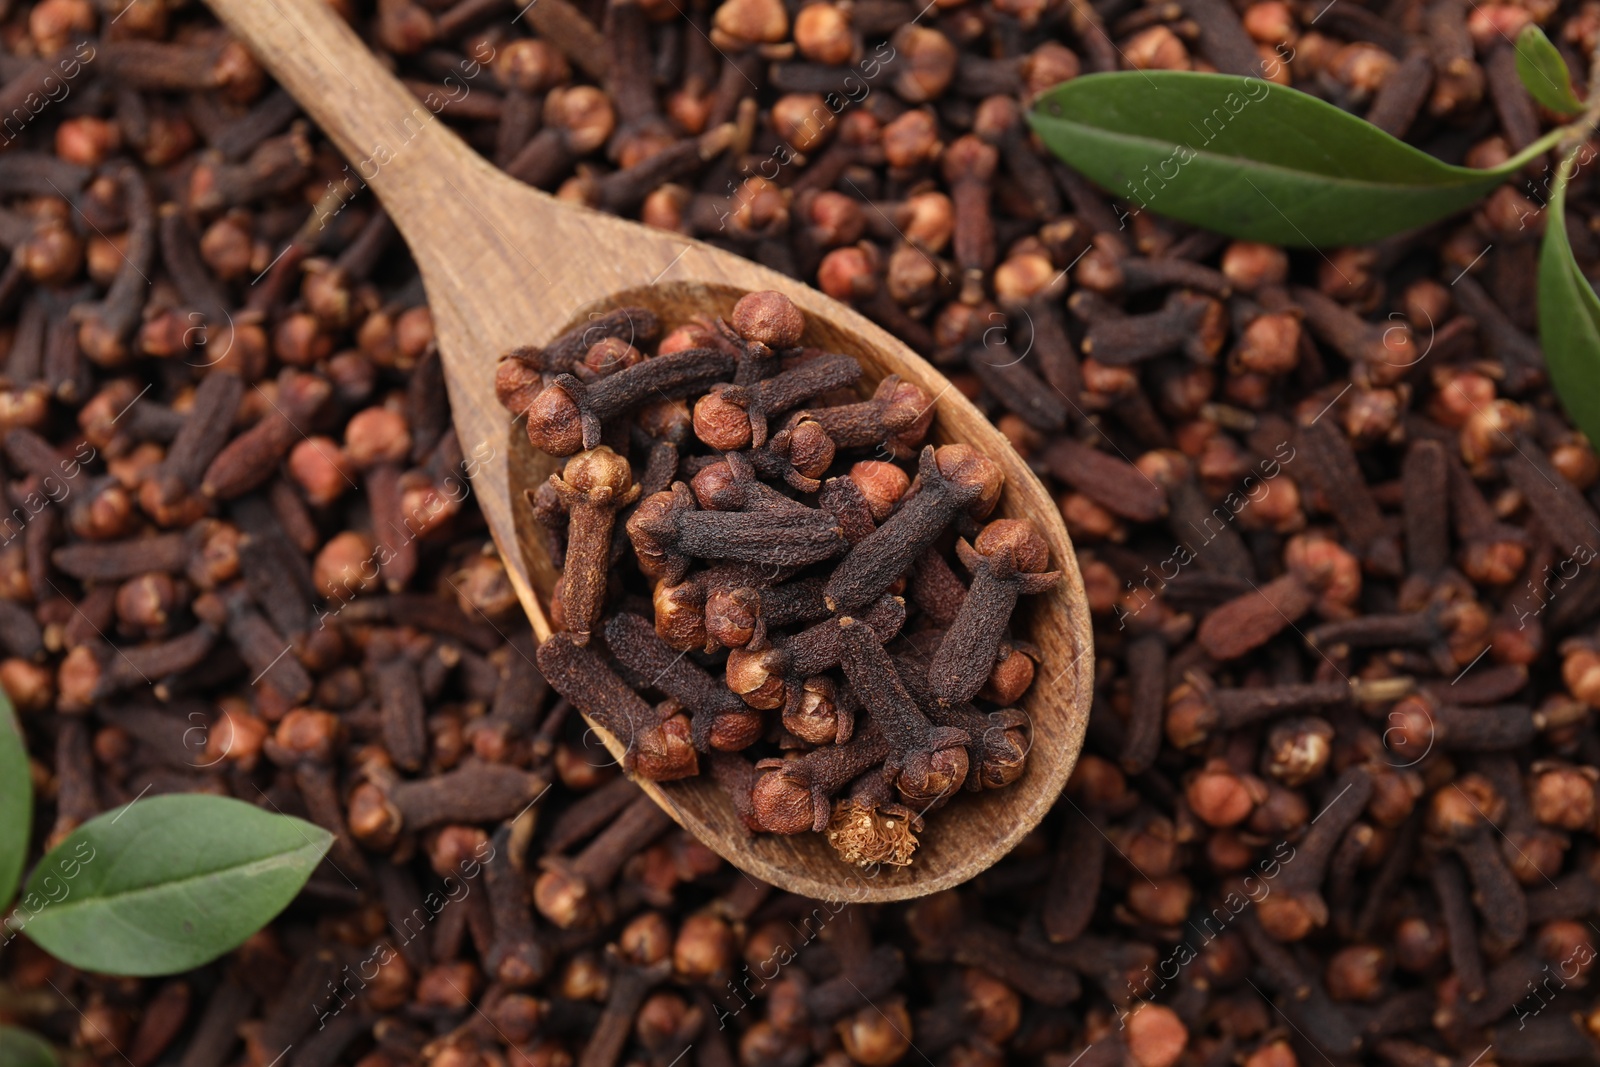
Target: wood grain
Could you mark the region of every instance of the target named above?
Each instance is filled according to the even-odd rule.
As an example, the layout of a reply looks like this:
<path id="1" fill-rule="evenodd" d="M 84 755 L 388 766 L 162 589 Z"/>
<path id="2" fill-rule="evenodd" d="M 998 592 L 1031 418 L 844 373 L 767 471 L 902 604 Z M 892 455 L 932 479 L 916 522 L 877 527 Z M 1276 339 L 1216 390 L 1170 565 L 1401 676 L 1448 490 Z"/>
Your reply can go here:
<path id="1" fill-rule="evenodd" d="M 726 314 L 743 292 L 773 288 L 790 297 L 808 317 L 807 343 L 853 354 L 863 362 L 867 386 L 895 372 L 936 397 L 935 440 L 970 442 L 996 459 L 1008 478 L 997 515 L 1030 518 L 1045 537 L 1064 579 L 1052 593 L 1023 600 L 1016 626 L 1043 651 L 1036 682 L 1021 705 L 1032 721 L 1033 743 L 1026 774 L 1006 790 L 962 795 L 931 816 L 912 867 L 859 871 L 841 863 L 819 835 L 749 837 L 719 790 L 706 777 L 662 786 L 640 783 L 678 822 L 743 871 L 790 891 L 827 900 L 894 900 L 924 895 L 965 881 L 1005 855 L 1048 812 L 1076 762 L 1091 706 L 1093 657 L 1089 614 L 1073 550 L 1053 501 L 1002 435 L 930 365 L 866 318 L 792 279 L 701 243 L 564 203 L 512 180 L 480 158 L 376 62 L 352 31 L 320 0 L 207 0 L 211 7 L 318 123 L 377 194 L 410 247 L 427 290 L 463 454 L 482 461 L 472 481 L 479 503 L 538 638 L 551 633 L 543 602 L 556 577 L 521 500 L 555 464 L 529 447 L 522 430 L 494 400 L 493 375 L 498 356 L 517 345 L 543 344 L 596 311 L 632 303 L 656 309 L 669 328 L 696 315 Z"/>

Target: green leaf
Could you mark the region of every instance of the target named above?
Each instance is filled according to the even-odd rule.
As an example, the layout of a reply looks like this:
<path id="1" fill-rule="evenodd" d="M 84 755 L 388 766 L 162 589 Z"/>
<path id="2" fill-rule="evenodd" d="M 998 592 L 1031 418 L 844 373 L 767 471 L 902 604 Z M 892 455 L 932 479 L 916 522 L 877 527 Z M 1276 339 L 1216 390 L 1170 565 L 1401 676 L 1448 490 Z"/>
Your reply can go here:
<path id="1" fill-rule="evenodd" d="M 85 823 L 42 859 L 29 880 L 24 901 L 44 901 L 25 918 L 27 935 L 57 958 L 78 968 L 118 975 L 147 976 L 177 973 L 202 965 L 231 950 L 272 919 L 295 897 L 334 839 L 327 831 L 299 819 L 268 813 L 239 800 L 201 795 L 170 795 L 137 801 Z"/>
<path id="2" fill-rule="evenodd" d="M 8 1067 L 58 1067 L 58 1061 L 51 1046 L 35 1034 L 15 1027 L 0 1025 L 0 1063 Z"/>
<path id="3" fill-rule="evenodd" d="M 1494 170 L 1477 170 L 1447 165 L 1319 99 L 1255 78 L 1191 72 L 1135 71 L 1081 76 L 1045 94 L 1030 113 L 1030 122 L 1046 145 L 1062 159 L 1116 196 L 1161 214 L 1240 238 L 1293 246 L 1357 244 L 1415 228 L 1470 206 L 1559 139 L 1555 132 Z"/>
<path id="4" fill-rule="evenodd" d="M 30 838 L 33 808 L 31 773 L 24 738 L 12 705 L 4 691 L 0 689 L 0 913 L 10 903 L 21 877 Z"/>
<path id="5" fill-rule="evenodd" d="M 1532 96 L 1545 107 L 1559 114 L 1571 115 L 1581 112 L 1584 106 L 1572 91 L 1570 75 L 1566 63 L 1539 26 L 1529 23 L 1517 37 L 1515 49 L 1516 67 L 1521 80 Z"/>
<path id="6" fill-rule="evenodd" d="M 1546 213 L 1545 232 L 1539 264 L 1538 299 L 1540 337 L 1552 385 L 1572 421 L 1595 443 L 1600 443 L 1600 319 L 1600 299 L 1577 265 L 1568 240 L 1564 220 L 1564 200 L 1574 161 L 1570 156 L 1558 173 Z"/>

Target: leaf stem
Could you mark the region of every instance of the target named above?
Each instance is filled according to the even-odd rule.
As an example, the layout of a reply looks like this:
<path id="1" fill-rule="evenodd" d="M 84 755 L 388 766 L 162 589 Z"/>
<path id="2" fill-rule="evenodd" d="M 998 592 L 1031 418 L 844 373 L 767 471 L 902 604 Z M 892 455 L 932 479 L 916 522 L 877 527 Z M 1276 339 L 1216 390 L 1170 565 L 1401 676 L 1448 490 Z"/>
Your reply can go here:
<path id="1" fill-rule="evenodd" d="M 1583 117 L 1569 124 L 1552 129 L 1495 169 L 1507 175 L 1514 174 L 1526 165 L 1573 136 L 1576 128 L 1584 123 L 1589 117 L 1587 110 Z M 1594 121 L 1590 122 L 1588 128 L 1577 134 L 1580 138 L 1592 130 L 1596 124 L 1600 124 L 1600 114 L 1597 114 Z"/>

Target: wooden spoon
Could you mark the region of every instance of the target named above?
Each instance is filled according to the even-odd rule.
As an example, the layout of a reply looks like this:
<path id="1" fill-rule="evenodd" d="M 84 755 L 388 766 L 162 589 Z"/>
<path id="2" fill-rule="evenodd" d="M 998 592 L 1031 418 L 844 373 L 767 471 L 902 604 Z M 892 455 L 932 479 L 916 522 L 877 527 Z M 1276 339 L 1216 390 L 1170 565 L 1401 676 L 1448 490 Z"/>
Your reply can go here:
<path id="1" fill-rule="evenodd" d="M 1029 517 L 1045 538 L 1064 578 L 1051 593 L 1024 599 L 1016 625 L 1044 654 L 1024 704 L 1034 738 L 1025 775 L 1006 789 L 959 796 L 929 818 L 912 866 L 862 870 L 842 863 L 820 834 L 748 836 L 724 794 L 705 776 L 668 784 L 640 783 L 653 799 L 705 844 L 747 873 L 795 893 L 827 900 L 891 900 L 919 896 L 961 883 L 993 864 L 1039 823 L 1063 787 L 1080 749 L 1092 699 L 1092 626 L 1074 553 L 1054 502 L 1001 434 L 931 366 L 866 318 L 797 281 L 696 241 L 558 201 L 497 171 L 468 147 L 380 65 L 324 0 L 207 0 L 212 8 L 317 122 L 379 198 L 411 249 L 427 291 L 462 452 L 479 463 L 472 484 L 515 588 L 540 641 L 552 632 L 543 606 L 556 577 L 523 499 L 558 463 L 535 452 L 494 396 L 496 359 L 514 346 L 543 344 L 598 311 L 629 304 L 650 307 L 669 329 L 696 315 L 727 315 L 742 292 L 771 289 L 788 295 L 809 319 L 804 343 L 855 355 L 864 366 L 864 388 L 895 372 L 936 398 L 935 440 L 969 442 L 999 462 L 1008 480 L 996 516 Z M 621 746 L 603 737 L 615 757 Z"/>

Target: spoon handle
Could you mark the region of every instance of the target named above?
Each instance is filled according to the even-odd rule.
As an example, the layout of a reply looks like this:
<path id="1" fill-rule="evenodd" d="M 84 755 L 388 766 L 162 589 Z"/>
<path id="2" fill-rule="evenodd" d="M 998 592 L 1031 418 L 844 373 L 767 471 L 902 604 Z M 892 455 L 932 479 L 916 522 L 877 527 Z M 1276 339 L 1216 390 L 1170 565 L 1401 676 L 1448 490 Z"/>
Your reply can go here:
<path id="1" fill-rule="evenodd" d="M 422 101 L 380 65 L 346 22 L 323 0 L 206 0 L 217 16 L 253 53 L 329 137 L 349 162 L 344 179 L 351 196 L 370 184 L 409 241 L 409 228 L 463 225 L 470 230 L 480 229 L 471 201 L 481 199 L 495 172 L 436 116 L 446 99 L 441 93 Z"/>

